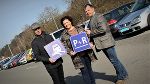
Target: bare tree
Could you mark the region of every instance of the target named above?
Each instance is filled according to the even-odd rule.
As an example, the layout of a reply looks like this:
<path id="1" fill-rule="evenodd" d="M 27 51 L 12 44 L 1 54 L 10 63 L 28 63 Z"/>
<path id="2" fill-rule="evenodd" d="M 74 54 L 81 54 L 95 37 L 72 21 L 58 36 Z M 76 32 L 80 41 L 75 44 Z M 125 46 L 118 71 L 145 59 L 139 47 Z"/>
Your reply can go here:
<path id="1" fill-rule="evenodd" d="M 57 22 L 57 16 L 58 18 L 60 14 L 59 13 L 58 9 L 56 8 L 48 7 L 47 6 L 41 14 L 40 13 L 39 20 L 38 19 L 39 23 L 41 23 L 46 31 L 51 32 L 57 29 L 59 29 L 59 25 L 57 24 L 58 20 Z"/>

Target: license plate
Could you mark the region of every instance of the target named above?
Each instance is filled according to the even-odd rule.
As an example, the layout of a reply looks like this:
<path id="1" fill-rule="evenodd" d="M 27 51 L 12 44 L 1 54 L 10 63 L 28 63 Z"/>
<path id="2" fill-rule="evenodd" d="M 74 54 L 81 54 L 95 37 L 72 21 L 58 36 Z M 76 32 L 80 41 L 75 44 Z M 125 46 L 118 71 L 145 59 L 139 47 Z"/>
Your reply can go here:
<path id="1" fill-rule="evenodd" d="M 124 32 L 129 30 L 129 28 L 122 28 L 120 31 L 120 32 Z"/>

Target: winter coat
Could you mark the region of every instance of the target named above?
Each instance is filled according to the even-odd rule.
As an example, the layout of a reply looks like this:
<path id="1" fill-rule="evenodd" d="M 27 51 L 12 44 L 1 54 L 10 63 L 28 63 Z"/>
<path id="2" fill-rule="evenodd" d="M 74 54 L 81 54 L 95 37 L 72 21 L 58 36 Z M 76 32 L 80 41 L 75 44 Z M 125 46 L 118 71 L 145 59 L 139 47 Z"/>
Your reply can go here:
<path id="1" fill-rule="evenodd" d="M 115 41 L 110 31 L 110 29 L 105 18 L 103 17 L 104 16 L 98 13 L 95 13 L 91 18 L 89 24 L 89 26 L 91 31 L 91 35 L 90 35 L 92 39 L 93 37 L 94 43 L 97 49 L 103 49 L 111 47 L 115 45 Z"/>
<path id="2" fill-rule="evenodd" d="M 55 68 L 61 64 L 62 64 L 63 61 L 62 58 L 58 59 L 55 63 L 50 63 L 49 59 L 50 57 L 44 48 L 44 46 L 53 41 L 53 40 L 52 36 L 51 36 L 48 34 L 44 32 L 42 32 L 42 35 L 38 36 L 35 37 L 31 44 L 32 45 L 32 49 L 34 54 L 37 61 L 42 61 L 45 66 L 50 69 L 53 68 Z"/>

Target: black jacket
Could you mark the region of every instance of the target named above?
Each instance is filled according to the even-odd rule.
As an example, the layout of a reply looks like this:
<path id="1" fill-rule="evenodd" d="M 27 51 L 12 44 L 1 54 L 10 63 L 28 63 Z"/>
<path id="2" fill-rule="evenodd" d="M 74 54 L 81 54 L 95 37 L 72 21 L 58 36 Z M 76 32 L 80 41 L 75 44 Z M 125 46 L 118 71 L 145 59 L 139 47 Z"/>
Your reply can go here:
<path id="1" fill-rule="evenodd" d="M 55 63 L 50 63 L 49 60 L 50 57 L 49 56 L 44 48 L 44 46 L 53 41 L 52 35 L 51 37 L 49 34 L 48 34 L 44 32 L 43 31 L 41 36 L 36 36 L 32 42 L 31 44 L 33 52 L 37 61 L 42 61 L 43 63 L 46 67 L 47 68 L 55 68 L 61 64 L 62 64 L 63 60 L 62 62 L 62 58 L 58 59 Z"/>

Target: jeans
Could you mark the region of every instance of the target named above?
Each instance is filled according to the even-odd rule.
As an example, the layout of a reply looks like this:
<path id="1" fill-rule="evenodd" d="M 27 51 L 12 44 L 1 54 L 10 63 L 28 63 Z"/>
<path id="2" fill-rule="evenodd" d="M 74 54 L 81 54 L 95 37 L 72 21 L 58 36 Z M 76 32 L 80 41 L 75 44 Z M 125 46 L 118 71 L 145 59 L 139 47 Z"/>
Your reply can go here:
<path id="1" fill-rule="evenodd" d="M 86 84 L 96 84 L 95 81 L 94 75 L 93 71 L 91 67 L 91 61 L 89 57 L 87 56 L 89 55 L 84 55 L 86 56 L 82 56 L 80 57 L 83 64 L 84 64 L 84 68 L 82 68 L 80 69 L 82 74 L 83 79 L 85 83 Z"/>
<path id="2" fill-rule="evenodd" d="M 52 69 L 50 69 L 46 68 L 50 76 L 51 76 L 54 83 L 55 84 L 66 84 L 64 79 L 64 75 L 63 68 L 62 64 L 57 67 Z"/>
<path id="3" fill-rule="evenodd" d="M 117 80 L 124 80 L 128 75 L 128 74 L 126 70 L 122 64 L 117 57 L 117 55 L 114 47 L 109 47 L 111 48 L 102 49 L 102 50 L 109 60 L 113 65 L 116 71 L 117 76 Z"/>

